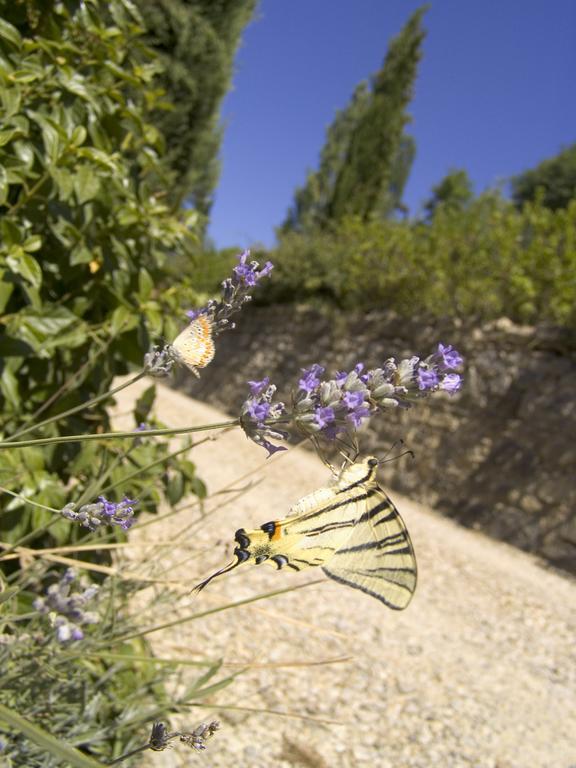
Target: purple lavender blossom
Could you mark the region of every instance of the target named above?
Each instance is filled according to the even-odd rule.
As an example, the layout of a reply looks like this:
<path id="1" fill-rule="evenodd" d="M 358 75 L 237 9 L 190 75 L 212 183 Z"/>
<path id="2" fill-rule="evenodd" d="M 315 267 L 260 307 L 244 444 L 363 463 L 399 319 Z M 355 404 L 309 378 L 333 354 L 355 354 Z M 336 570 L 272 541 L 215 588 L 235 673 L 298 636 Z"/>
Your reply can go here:
<path id="1" fill-rule="evenodd" d="M 459 352 L 450 345 L 446 346 L 439 342 L 437 355 L 441 358 L 444 369 L 451 370 L 455 369 L 461 366 L 463 362 L 463 359 Z"/>
<path id="2" fill-rule="evenodd" d="M 351 411 L 346 417 L 347 421 L 353 425 L 356 430 L 361 426 L 363 420 L 369 418 L 371 414 L 370 408 L 360 406 Z"/>
<path id="3" fill-rule="evenodd" d="M 439 383 L 439 378 L 437 372 L 432 369 L 419 368 L 417 374 L 418 386 L 420 390 L 431 390 L 436 388 Z"/>
<path id="4" fill-rule="evenodd" d="M 266 435 L 285 440 L 290 433 L 276 428 L 281 416 L 282 424 L 290 424 L 310 439 L 324 438 L 332 442 L 344 433 L 348 442 L 355 439 L 354 433 L 367 419 L 384 410 L 397 407 L 408 408 L 417 400 L 441 390 L 453 394 L 460 389 L 463 380 L 459 374 L 446 372 L 463 363 L 461 355 L 450 345 L 439 344 L 436 352 L 424 359 L 414 356 L 396 362 L 394 358 L 387 359 L 381 367 L 365 371 L 363 363 L 358 363 L 349 371 L 340 371 L 331 379 L 322 379 L 325 369 L 317 363 L 303 370 L 296 390 L 293 394 L 291 412 L 287 412 L 283 403 L 269 408 L 262 407 L 263 402 L 270 404 L 276 390 L 267 377 L 261 382 L 251 382 L 251 395 L 243 406 L 240 422 L 248 437 L 270 450 L 270 443 L 264 439 Z"/>
<path id="5" fill-rule="evenodd" d="M 268 275 L 273 268 L 273 264 L 269 260 L 260 271 L 257 271 L 258 263 L 254 261 L 248 264 L 247 260 L 250 254 L 250 250 L 246 250 L 239 256 L 239 264 L 233 270 L 233 275 L 232 280 L 233 284 L 238 286 L 243 285 L 250 287 L 255 286 L 261 278 Z"/>
<path id="6" fill-rule="evenodd" d="M 360 390 L 355 391 L 351 391 L 345 392 L 342 399 L 347 408 L 353 410 L 361 406 L 364 402 L 365 396 L 364 391 Z"/>
<path id="7" fill-rule="evenodd" d="M 50 617 L 57 641 L 62 644 L 79 641 L 84 638 L 83 626 L 96 623 L 100 620 L 97 613 L 85 610 L 86 604 L 98 594 L 98 588 L 95 584 L 84 588 L 82 592 L 71 592 L 72 584 L 76 579 L 76 572 L 69 567 L 58 582 L 50 585 L 43 596 L 36 598 L 33 602 L 33 608 L 42 615 Z"/>
<path id="8" fill-rule="evenodd" d="M 269 385 L 270 381 L 269 377 L 266 377 L 260 381 L 249 381 L 248 384 L 250 388 L 251 395 L 258 395 L 265 391 Z"/>
<path id="9" fill-rule="evenodd" d="M 206 315 L 210 319 L 214 336 L 226 330 L 234 328 L 234 323 L 230 323 L 230 316 L 239 311 L 252 298 L 247 291 L 257 285 L 260 280 L 270 274 L 274 266 L 269 260 L 260 270 L 258 261 L 247 262 L 251 251 L 246 250 L 238 256 L 238 264 L 233 268 L 231 277 L 225 279 L 221 285 L 221 301 L 210 299 L 204 307 L 186 311 L 187 318 L 191 321 L 202 315 Z"/>
<path id="10" fill-rule="evenodd" d="M 444 376 L 439 388 L 443 390 L 448 392 L 449 394 L 453 394 L 459 390 L 461 386 L 462 382 L 462 377 L 458 374 L 448 374 Z"/>
<path id="11" fill-rule="evenodd" d="M 263 422 L 268 416 L 271 408 L 270 403 L 264 402 L 259 402 L 255 401 L 249 405 L 247 409 L 247 413 L 252 417 L 252 419 L 259 423 Z"/>
<path id="12" fill-rule="evenodd" d="M 325 368 L 318 364 L 313 364 L 309 369 L 301 369 L 303 374 L 298 383 L 299 389 L 309 393 L 316 389 L 320 383 L 320 376 L 324 373 Z"/>
<path id="13" fill-rule="evenodd" d="M 288 433 L 284 430 L 278 429 L 275 423 L 281 419 L 285 411 L 285 406 L 283 402 L 272 403 L 277 388 L 269 383 L 269 378 L 265 377 L 262 381 L 249 381 L 251 396 L 243 403 L 240 419 L 240 424 L 249 438 L 266 449 L 269 456 L 280 450 L 287 450 L 284 446 L 273 445 L 268 438 L 283 440 L 287 439 Z"/>
<path id="14" fill-rule="evenodd" d="M 134 513 L 134 505 L 138 503 L 138 500 L 132 500 L 126 497 L 121 502 L 117 503 L 109 501 L 103 496 L 99 496 L 98 499 L 103 506 L 102 513 L 108 517 L 111 524 L 120 526 L 123 530 L 127 530 L 133 525 L 135 521 L 133 517 Z"/>
<path id="15" fill-rule="evenodd" d="M 331 423 L 335 421 L 335 413 L 333 408 L 329 407 L 318 407 L 315 412 L 315 421 L 316 425 L 322 429 Z"/>
<path id="16" fill-rule="evenodd" d="M 135 522 L 134 515 L 134 506 L 140 502 L 125 497 L 119 504 L 108 500 L 104 496 L 100 496 L 97 502 L 83 505 L 77 511 L 75 503 L 69 503 L 61 510 L 61 514 L 68 519 L 79 523 L 90 530 L 95 531 L 103 525 L 115 525 L 127 531 Z"/>

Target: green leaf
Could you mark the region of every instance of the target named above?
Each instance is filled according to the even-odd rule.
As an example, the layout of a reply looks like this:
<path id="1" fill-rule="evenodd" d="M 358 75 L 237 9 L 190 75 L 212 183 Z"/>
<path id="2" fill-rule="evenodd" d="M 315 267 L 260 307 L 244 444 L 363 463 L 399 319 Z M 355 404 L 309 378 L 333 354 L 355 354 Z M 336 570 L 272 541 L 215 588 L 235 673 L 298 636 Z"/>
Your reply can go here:
<path id="1" fill-rule="evenodd" d="M 8 192 L 9 188 L 8 175 L 4 166 L 0 165 L 0 205 L 5 205 L 7 200 Z"/>
<path id="2" fill-rule="evenodd" d="M 118 335 L 132 329 L 137 326 L 139 319 L 135 312 L 127 307 L 123 306 L 119 306 L 113 312 L 111 320 L 111 332 L 113 336 Z"/>
<path id="3" fill-rule="evenodd" d="M 35 252 L 41 249 L 42 245 L 42 238 L 38 235 L 32 235 L 25 240 L 22 246 L 23 250 L 29 253 Z"/>
<path id="4" fill-rule="evenodd" d="M 21 404 L 20 401 L 18 386 L 18 380 L 10 367 L 6 365 L 2 372 L 2 376 L 0 380 L 0 387 L 6 399 L 12 406 L 14 410 L 18 410 Z"/>
<path id="5" fill-rule="evenodd" d="M 17 29 L 5 20 L 0 18 L 0 37 L 1 37 L 11 43 L 16 47 L 20 48 L 22 44 L 22 39 L 20 34 Z"/>
<path id="6" fill-rule="evenodd" d="M 15 595 L 20 591 L 18 587 L 10 587 L 4 591 L 0 591 L 0 604 L 5 602 Z"/>
<path id="7" fill-rule="evenodd" d="M 13 129 L 0 130 L 0 147 L 4 146 L 14 138 L 14 137 L 19 135 L 21 133 L 17 129 L 11 128 Z"/>
<path id="8" fill-rule="evenodd" d="M 141 302 L 145 302 L 151 294 L 153 287 L 154 287 L 154 283 L 150 275 L 146 269 L 142 268 L 139 273 L 139 297 Z"/>
<path id="9" fill-rule="evenodd" d="M 91 147 L 85 148 L 84 147 L 79 149 L 77 154 L 111 171 L 118 171 L 119 169 L 114 157 L 103 151 Z"/>
<path id="10" fill-rule="evenodd" d="M 10 251 L 6 259 L 6 263 L 14 274 L 18 274 L 30 283 L 34 288 L 39 288 L 42 283 L 42 271 L 39 265 L 35 259 L 21 247 L 13 246 Z"/>
<path id="11" fill-rule="evenodd" d="M 72 265 L 85 264 L 90 263 L 93 259 L 93 254 L 85 245 L 81 244 L 70 251 L 70 264 Z"/>
<path id="12" fill-rule="evenodd" d="M 4 89 L 0 91 L 0 99 L 2 103 L 4 116 L 6 120 L 16 114 L 20 110 L 21 100 L 21 89 L 17 86 L 13 86 L 8 89 Z"/>
<path id="13" fill-rule="evenodd" d="M 93 199 L 98 194 L 100 187 L 100 181 L 93 168 L 87 165 L 81 165 L 77 170 L 74 179 L 74 187 L 78 201 L 81 205 Z"/>
<path id="14" fill-rule="evenodd" d="M 15 142 L 13 147 L 16 155 L 23 165 L 28 169 L 32 167 L 34 160 L 34 151 L 32 143 L 19 140 Z"/>
<path id="15" fill-rule="evenodd" d="M 61 153 L 62 148 L 61 138 L 60 134 L 63 130 L 55 121 L 33 110 L 27 110 L 27 115 L 40 127 L 47 156 L 51 163 L 55 163 L 58 159 Z"/>
<path id="16" fill-rule="evenodd" d="M 137 400 L 134 407 L 134 415 L 136 423 L 138 424 L 146 422 L 155 400 L 156 394 L 156 389 L 155 385 L 152 385 L 147 388 Z"/>
<path id="17" fill-rule="evenodd" d="M 82 145 L 85 141 L 87 137 L 87 132 L 83 125 L 79 125 L 74 128 L 71 136 L 70 141 L 71 146 L 77 147 Z"/>
<path id="18" fill-rule="evenodd" d="M 73 325 L 82 323 L 78 317 L 65 308 L 44 304 L 42 308 L 38 310 L 30 307 L 24 309 L 16 317 L 11 317 L 7 324 L 7 329 L 10 334 L 29 344 L 39 356 L 45 358 L 50 356 L 49 352 L 56 346 L 70 343 L 63 331 L 70 331 Z"/>
<path id="19" fill-rule="evenodd" d="M 3 274 L 0 280 L 0 313 L 4 312 L 14 289 L 14 283 L 3 280 Z"/>
<path id="20" fill-rule="evenodd" d="M 168 481 L 166 487 L 166 493 L 169 503 L 173 506 L 179 502 L 183 498 L 184 492 L 184 482 L 182 474 L 178 473 L 171 476 Z"/>
<path id="21" fill-rule="evenodd" d="M 53 166 L 50 170 L 51 175 L 57 187 L 60 200 L 64 202 L 68 202 L 74 190 L 74 175 L 69 170 Z"/>
<path id="22" fill-rule="evenodd" d="M 104 764 L 82 753 L 29 721 L 10 708 L 0 704 L 0 722 L 4 722 L 21 733 L 51 755 L 61 761 L 66 765 L 70 765 L 74 768 L 101 768 Z"/>

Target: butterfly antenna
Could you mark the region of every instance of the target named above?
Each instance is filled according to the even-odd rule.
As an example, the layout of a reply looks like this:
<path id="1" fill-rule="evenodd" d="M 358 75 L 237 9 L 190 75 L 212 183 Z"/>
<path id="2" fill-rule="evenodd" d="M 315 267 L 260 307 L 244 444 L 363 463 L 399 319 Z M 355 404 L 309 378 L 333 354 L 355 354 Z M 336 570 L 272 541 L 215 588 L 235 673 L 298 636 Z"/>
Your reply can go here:
<path id="1" fill-rule="evenodd" d="M 410 449 L 406 449 L 400 453 L 396 455 L 390 457 L 390 455 L 394 449 L 398 446 L 404 446 L 404 439 L 400 439 L 395 441 L 385 455 L 383 459 L 381 459 L 379 463 L 381 464 L 385 463 L 389 461 L 395 461 L 405 456 L 409 455 L 413 459 L 415 459 L 415 453 Z"/>

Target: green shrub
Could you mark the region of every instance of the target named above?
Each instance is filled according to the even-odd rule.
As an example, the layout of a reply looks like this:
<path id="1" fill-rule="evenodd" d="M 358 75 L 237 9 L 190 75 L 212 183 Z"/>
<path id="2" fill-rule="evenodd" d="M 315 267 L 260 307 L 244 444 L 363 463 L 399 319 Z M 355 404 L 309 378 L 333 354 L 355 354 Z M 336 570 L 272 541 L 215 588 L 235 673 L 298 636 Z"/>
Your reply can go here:
<path id="1" fill-rule="evenodd" d="M 328 298 L 344 309 L 389 308 L 409 316 L 416 310 L 433 315 L 485 320 L 505 316 L 519 322 L 547 321 L 562 324 L 574 324 L 576 320 L 576 200 L 565 209 L 554 212 L 537 203 L 526 204 L 520 212 L 496 195 L 488 194 L 475 200 L 463 211 L 440 209 L 430 224 L 396 221 L 375 221 L 366 223 L 350 218 L 329 232 L 318 232 L 309 236 L 290 234 L 283 236 L 277 249 L 270 255 L 276 266 L 269 295 L 277 300 Z"/>
<path id="2" fill-rule="evenodd" d="M 107 3 L 91 0 L 85 3 L 9 4 L 0 23 L 0 100 L 4 116 L 0 138 L 0 287 L 2 432 L 12 437 L 34 420 L 47 418 L 76 406 L 110 389 L 112 378 L 142 364 L 142 356 L 153 340 L 176 335 L 179 311 L 193 303 L 194 293 L 181 279 L 175 289 L 161 290 L 166 266 L 175 251 L 187 252 L 193 239 L 194 212 L 175 214 L 161 201 L 168 179 L 163 174 L 160 159 L 164 150 L 162 137 L 147 118 L 162 96 L 153 83 L 159 65 L 140 41 L 140 28 L 131 4 L 118 0 Z M 93 478 L 119 459 L 118 447 L 67 445 L 42 451 L 27 449 L 0 456 L 0 471 L 10 487 L 56 509 L 89 489 Z M 52 423 L 42 434 L 108 431 L 107 400 L 85 413 Z M 5 540 L 13 541 L 44 522 L 43 512 L 30 513 L 16 500 L 10 501 L 11 514 L 2 517 L 0 531 Z M 130 449 L 129 464 L 143 467 L 167 453 L 165 447 L 143 446 Z M 140 476 L 135 492 L 151 484 L 152 478 L 168 480 L 164 467 Z M 152 393 L 136 418 L 143 421 L 154 397 Z M 69 526 L 51 529 L 61 544 Z M 70 494 L 70 479 L 74 478 L 73 498 Z M 152 506 L 159 497 L 152 492 Z"/>
<path id="3" fill-rule="evenodd" d="M 108 432 L 110 425 L 108 392 L 114 377 L 141 365 L 151 343 L 173 338 L 184 322 L 183 311 L 195 303 L 196 292 L 181 277 L 176 287 L 164 286 L 167 265 L 177 251 L 183 261 L 194 243 L 195 212 L 173 212 L 162 200 L 170 181 L 162 167 L 163 139 L 148 118 L 163 96 L 155 85 L 158 62 L 141 43 L 139 20 L 129 0 L 44 3 L 31 1 L 0 3 L 0 332 L 0 398 L 2 439 L 7 440 L 32 432 L 34 437 Z M 48 734 L 93 754 L 119 754 L 139 737 L 141 724 L 174 707 L 163 698 L 162 674 L 130 659 L 129 653 L 149 654 L 144 643 L 119 644 L 119 628 L 126 626 L 129 591 L 112 578 L 102 582 L 109 601 L 103 620 L 78 651 L 54 641 L 47 626 L 31 608 L 33 600 L 57 573 L 29 565 L 15 546 L 42 548 L 73 544 L 83 537 L 97 545 L 77 555 L 80 568 L 91 570 L 90 561 L 105 568 L 110 553 L 96 544 L 125 537 L 118 529 L 92 533 L 57 514 L 67 503 L 86 504 L 105 491 L 113 498 L 127 494 L 141 498 L 140 510 L 155 511 L 162 497 L 173 505 L 189 492 L 205 493 L 192 463 L 170 453 L 167 443 L 129 439 L 21 448 L 1 451 L 0 570 L 0 705 L 40 728 L 41 741 Z M 14 767 L 63 764 L 13 726 L 2 748 Z M 149 420 L 155 392 L 150 386 L 134 409 L 134 426 Z M 128 654 L 126 661 L 108 662 L 102 652 L 114 642 L 114 649 Z M 89 410 L 80 406 L 104 394 Z M 74 668 L 71 686 L 68 678 L 69 664 Z M 0 730 L 6 735 L 6 710 Z"/>

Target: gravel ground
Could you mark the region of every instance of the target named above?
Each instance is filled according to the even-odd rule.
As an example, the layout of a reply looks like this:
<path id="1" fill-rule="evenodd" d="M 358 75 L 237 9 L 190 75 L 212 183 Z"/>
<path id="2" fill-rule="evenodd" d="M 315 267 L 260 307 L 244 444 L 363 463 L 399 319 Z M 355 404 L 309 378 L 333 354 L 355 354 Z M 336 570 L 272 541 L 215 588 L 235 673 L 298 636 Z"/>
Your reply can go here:
<path id="1" fill-rule="evenodd" d="M 223 676 L 242 667 L 247 671 L 206 703 L 214 706 L 195 710 L 189 724 L 217 717 L 223 725 L 205 753 L 193 755 L 183 747 L 142 757 L 142 765 L 169 768 L 184 766 L 274 768 L 437 768 L 576 768 L 576 583 L 521 552 L 460 527 L 409 499 L 391 494 L 411 533 L 419 564 L 419 584 L 414 600 L 405 612 L 392 612 L 370 597 L 325 579 L 321 583 L 165 630 L 150 636 L 159 655 L 190 659 L 223 658 Z M 133 531 L 135 544 L 172 542 L 160 558 L 183 593 L 181 604 L 158 618 L 163 621 L 277 589 L 323 578 L 315 569 L 299 574 L 263 568 L 240 569 L 196 595 L 187 594 L 192 585 L 230 558 L 234 531 L 284 517 L 293 502 L 328 481 L 328 471 L 313 454 L 297 448 L 263 463 L 263 452 L 236 429 L 198 447 L 190 455 L 212 494 L 230 485 L 238 489 L 249 481 L 239 479 L 251 471 L 250 481 L 261 480 L 233 502 L 218 510 L 226 496 L 214 496 L 206 506 L 215 511 L 197 529 L 188 528 L 199 512 L 188 508 L 164 523 Z M 224 414 L 160 385 L 156 412 L 168 426 L 200 424 L 225 420 Z M 118 396 L 120 414 L 148 383 L 142 382 Z M 250 712 L 226 709 L 227 704 L 284 713 Z"/>

